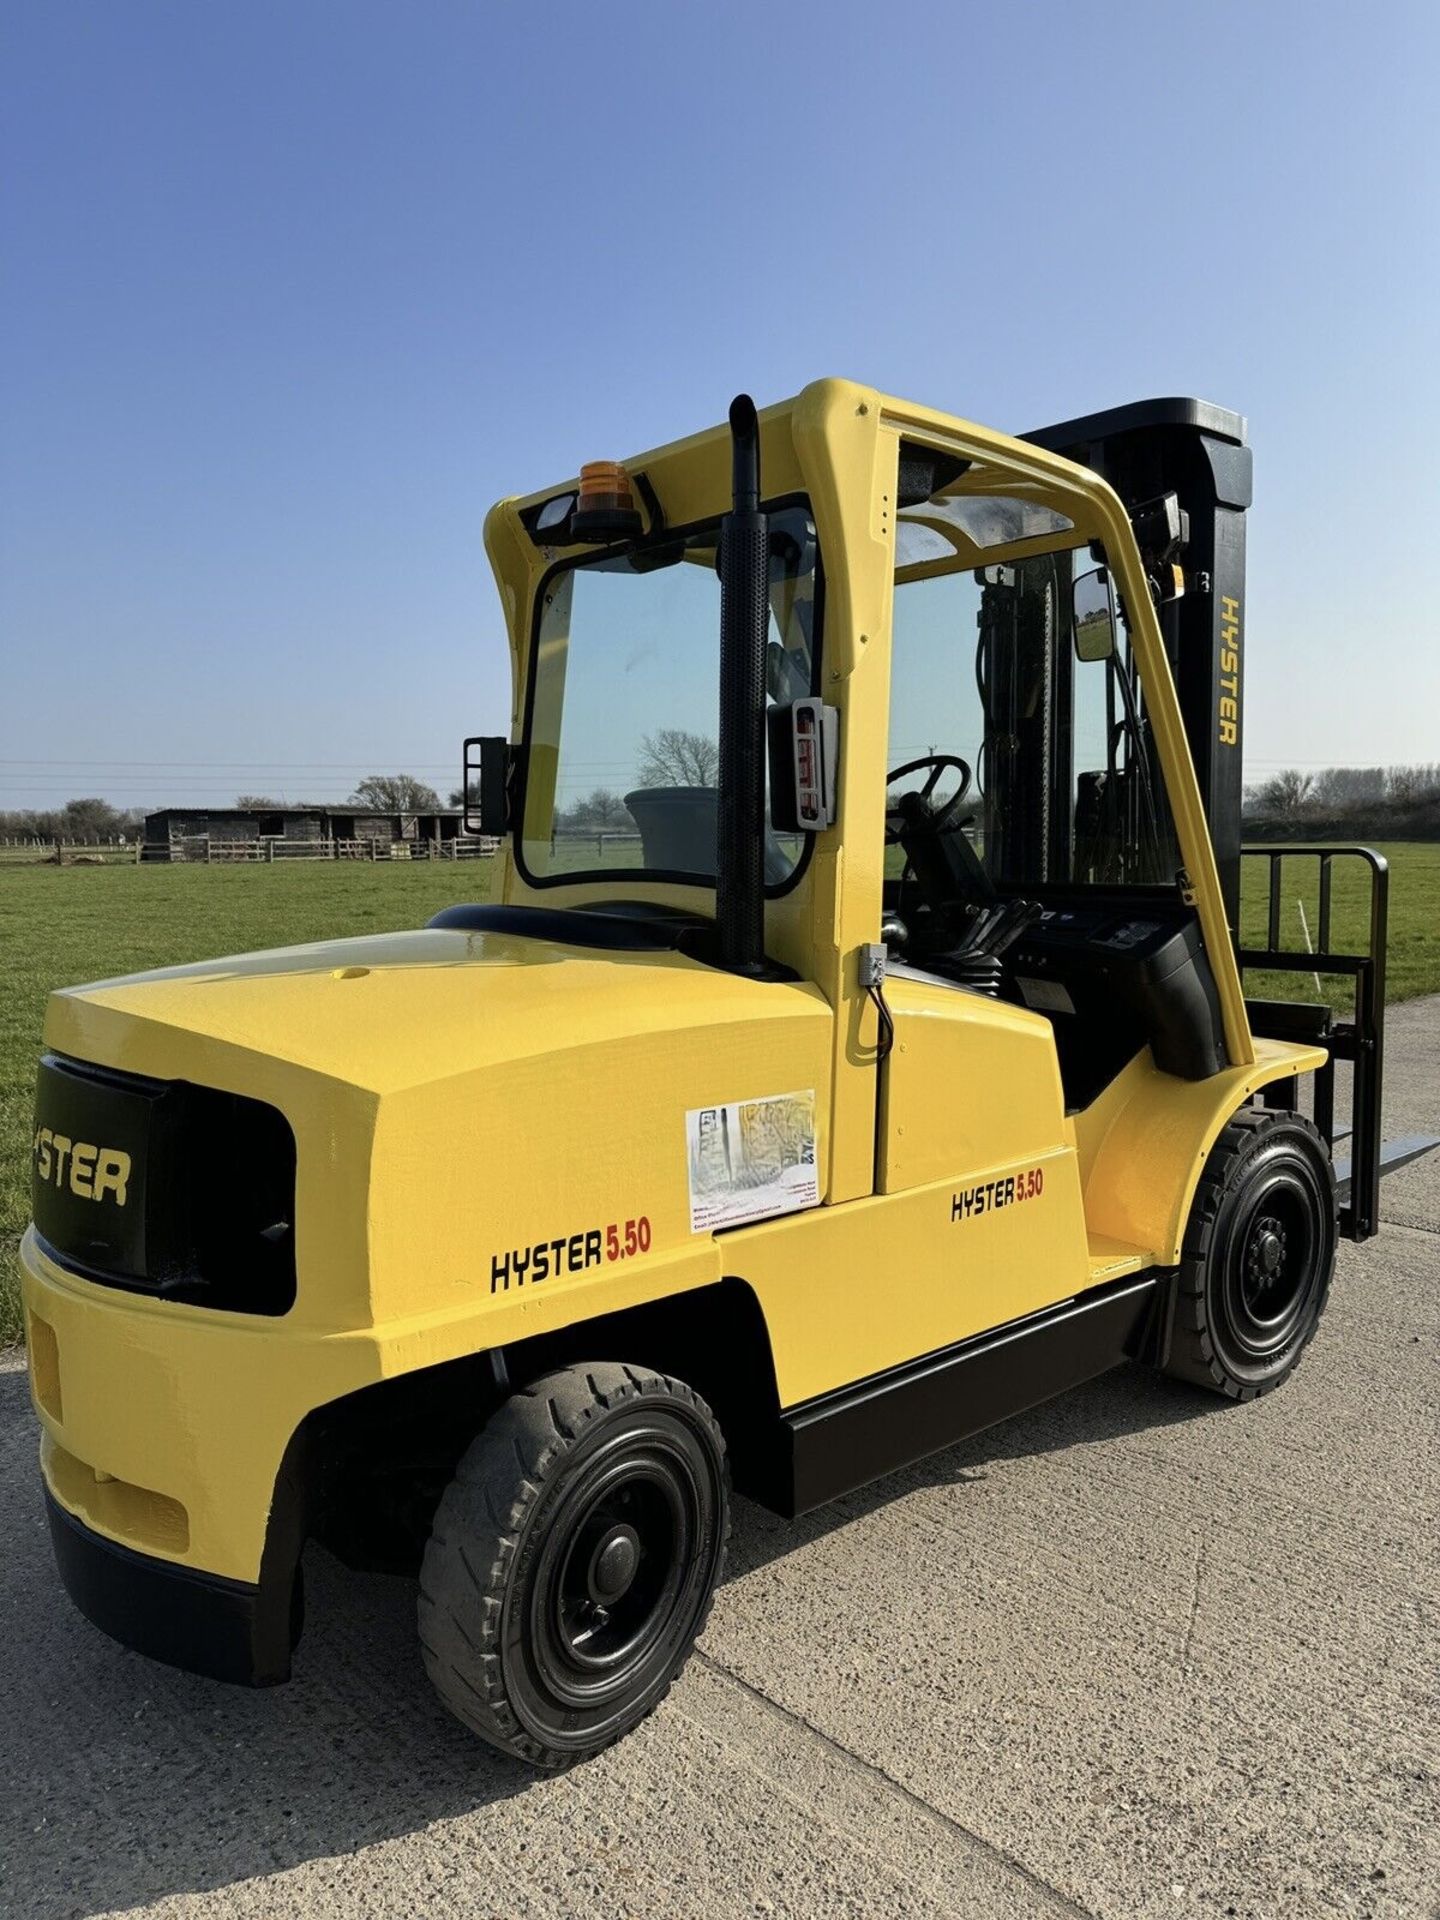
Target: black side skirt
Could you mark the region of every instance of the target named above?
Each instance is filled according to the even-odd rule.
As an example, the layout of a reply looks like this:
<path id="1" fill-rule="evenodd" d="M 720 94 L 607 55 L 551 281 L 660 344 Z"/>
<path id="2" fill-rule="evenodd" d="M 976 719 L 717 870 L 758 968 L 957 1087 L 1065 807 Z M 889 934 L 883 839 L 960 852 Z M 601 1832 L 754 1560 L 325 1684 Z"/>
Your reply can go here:
<path id="1" fill-rule="evenodd" d="M 789 1444 L 788 1476 L 779 1462 L 765 1502 L 791 1518 L 1078 1385 L 1145 1350 L 1158 1335 L 1167 1277 L 1153 1272 L 1117 1280 L 1027 1319 L 989 1332 L 781 1412 L 780 1427 Z"/>

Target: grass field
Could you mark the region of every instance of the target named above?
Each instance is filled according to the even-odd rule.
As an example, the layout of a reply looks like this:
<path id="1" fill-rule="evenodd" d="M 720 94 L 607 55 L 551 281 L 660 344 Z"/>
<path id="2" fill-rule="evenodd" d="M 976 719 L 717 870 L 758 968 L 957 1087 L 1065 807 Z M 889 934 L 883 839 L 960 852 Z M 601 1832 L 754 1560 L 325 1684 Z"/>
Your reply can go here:
<path id="1" fill-rule="evenodd" d="M 234 952 L 340 936 L 422 926 L 435 910 L 458 899 L 484 897 L 492 869 L 483 862 L 461 867 L 439 862 L 414 865 L 169 866 L 81 868 L 0 865 L 0 1345 L 19 1331 L 16 1248 L 28 1214 L 30 1105 L 46 995 L 57 986 Z M 1389 978 L 1392 1000 L 1440 989 L 1440 844 L 1385 847 L 1393 868 Z M 1313 934 L 1318 923 L 1315 883 L 1300 861 L 1286 868 L 1284 944 L 1304 946 L 1296 899 L 1304 898 Z M 1362 889 L 1336 869 L 1334 936 L 1337 944 L 1363 931 Z M 1315 997 L 1309 974 L 1250 981 L 1251 990 L 1295 998 Z M 1265 921 L 1262 877 L 1257 874 L 1258 899 L 1247 892 L 1243 924 L 1246 941 L 1262 943 Z"/>
<path id="2" fill-rule="evenodd" d="M 421 927 L 438 908 L 462 899 L 486 898 L 493 869 L 488 862 L 291 864 L 270 866 L 167 866 L 76 868 L 0 865 L 0 1346 L 19 1336 L 17 1246 L 29 1215 L 29 1143 L 34 1081 L 46 997 L 53 987 L 224 954 L 361 933 Z"/>
<path id="3" fill-rule="evenodd" d="M 1387 987 L 1392 1002 L 1440 990 L 1440 843 L 1376 843 L 1375 850 L 1385 855 L 1391 867 Z M 1305 952 L 1307 927 L 1312 941 L 1319 938 L 1319 863 L 1312 854 L 1286 855 L 1282 864 L 1280 945 L 1286 949 Z M 1368 945 L 1369 871 L 1358 860 L 1334 862 L 1331 941 L 1332 951 L 1363 953 Z M 1310 972 L 1247 974 L 1246 991 L 1257 996 L 1303 1000 L 1324 999 L 1347 1016 L 1353 1004 L 1353 984 L 1344 978 L 1322 976 L 1319 993 Z M 1248 858 L 1243 863 L 1241 931 L 1244 946 L 1267 946 L 1268 862 Z"/>

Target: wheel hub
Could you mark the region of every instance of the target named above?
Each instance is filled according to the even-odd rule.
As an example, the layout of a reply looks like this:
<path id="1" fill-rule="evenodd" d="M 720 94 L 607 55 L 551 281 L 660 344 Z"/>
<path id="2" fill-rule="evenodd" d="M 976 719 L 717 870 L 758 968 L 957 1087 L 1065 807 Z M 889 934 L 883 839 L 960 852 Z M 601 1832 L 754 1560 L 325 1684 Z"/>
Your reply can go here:
<path id="1" fill-rule="evenodd" d="M 535 1643 L 553 1693 L 575 1705 L 593 1702 L 601 1693 L 623 1691 L 627 1674 L 643 1664 L 669 1631 L 677 1598 L 685 1583 L 688 1552 L 695 1522 L 694 1483 L 684 1467 L 684 1457 L 664 1445 L 610 1464 L 602 1460 L 572 1494 L 569 1513 L 561 1515 L 537 1599 L 542 1628 Z"/>
<path id="2" fill-rule="evenodd" d="M 628 1591 L 638 1570 L 642 1552 L 637 1532 L 629 1524 L 619 1523 L 606 1531 L 594 1547 L 588 1571 L 588 1585 L 591 1599 L 598 1605 L 610 1608 Z"/>
<path id="3" fill-rule="evenodd" d="M 1236 1250 L 1232 1272 L 1235 1283 L 1232 1330 L 1243 1346 L 1253 1353 L 1263 1353 L 1282 1343 L 1305 1297 L 1313 1249 L 1296 1196 L 1282 1185 L 1267 1194 L 1252 1216 Z"/>
<path id="4" fill-rule="evenodd" d="M 1267 1216 L 1257 1222 L 1251 1238 L 1247 1264 L 1251 1280 L 1262 1284 L 1274 1278 L 1284 1265 L 1287 1248 L 1287 1234 L 1282 1224 L 1275 1218 Z"/>

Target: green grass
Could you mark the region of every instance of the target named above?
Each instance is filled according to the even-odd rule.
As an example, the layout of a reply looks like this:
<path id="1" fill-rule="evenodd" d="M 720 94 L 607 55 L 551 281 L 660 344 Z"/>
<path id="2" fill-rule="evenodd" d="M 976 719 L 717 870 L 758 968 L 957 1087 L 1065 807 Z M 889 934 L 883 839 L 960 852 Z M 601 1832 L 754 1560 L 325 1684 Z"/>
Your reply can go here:
<path id="1" fill-rule="evenodd" d="M 219 955 L 353 934 L 421 927 L 443 905 L 487 896 L 493 870 L 488 862 L 289 864 L 270 866 L 112 866 L 93 868 L 0 865 L 0 1346 L 19 1337 L 17 1246 L 29 1214 L 29 1143 L 35 1070 L 47 994 L 55 987 Z"/>
<path id="2" fill-rule="evenodd" d="M 1440 990 L 1440 843 L 1377 843 L 1375 850 L 1386 856 L 1391 868 L 1387 980 L 1388 999 L 1392 1002 Z M 1313 942 L 1319 939 L 1319 863 L 1313 854 L 1287 855 L 1282 862 L 1280 944 L 1282 948 L 1304 953 L 1306 923 Z M 1333 865 L 1331 950 L 1362 954 L 1368 945 L 1369 871 L 1358 859 L 1337 859 Z M 1353 984 L 1349 979 L 1321 974 L 1319 992 L 1311 972 L 1256 972 L 1246 973 L 1246 990 L 1251 996 L 1326 1002 L 1347 1016 L 1353 1006 Z M 1243 864 L 1241 928 L 1243 945 L 1268 946 L 1268 862 L 1248 858 Z"/>
<path id="3" fill-rule="evenodd" d="M 0 1344 L 19 1335 L 16 1250 L 29 1210 L 29 1136 L 34 1078 L 46 995 L 57 986 L 240 951 L 364 932 L 419 927 L 436 909 L 455 900 L 485 896 L 493 868 L 482 862 L 459 866 L 439 862 L 419 864 L 59 868 L 0 865 Z M 1392 864 L 1389 988 L 1392 1001 L 1440 989 L 1440 844 L 1382 846 Z M 1294 860 L 1285 868 L 1283 943 L 1304 948 L 1296 899 L 1304 898 L 1313 936 L 1319 930 L 1314 861 Z M 1362 886 L 1336 865 L 1333 939 L 1360 939 L 1365 924 Z M 1246 941 L 1262 945 L 1266 925 L 1262 868 L 1248 877 L 1242 924 Z M 1314 983 L 1306 974 L 1249 977 L 1249 992 L 1291 998 L 1315 998 Z M 1327 982 L 1342 1006 L 1347 983 Z"/>

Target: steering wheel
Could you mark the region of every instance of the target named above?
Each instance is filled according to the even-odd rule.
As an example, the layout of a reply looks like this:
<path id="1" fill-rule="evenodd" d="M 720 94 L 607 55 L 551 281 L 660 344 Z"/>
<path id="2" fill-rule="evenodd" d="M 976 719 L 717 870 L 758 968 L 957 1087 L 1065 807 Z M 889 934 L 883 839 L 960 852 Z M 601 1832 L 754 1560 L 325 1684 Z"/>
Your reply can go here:
<path id="1" fill-rule="evenodd" d="M 887 799 L 885 838 L 886 845 L 900 844 L 903 834 L 941 835 L 949 830 L 970 788 L 972 777 L 970 765 L 957 755 L 934 754 L 922 756 L 898 767 L 887 775 L 887 789 L 895 783 L 928 767 L 930 771 L 919 792 L 899 795 L 893 805 Z M 960 779 L 956 792 L 936 809 L 929 804 L 944 771 L 952 768 L 959 771 Z"/>

